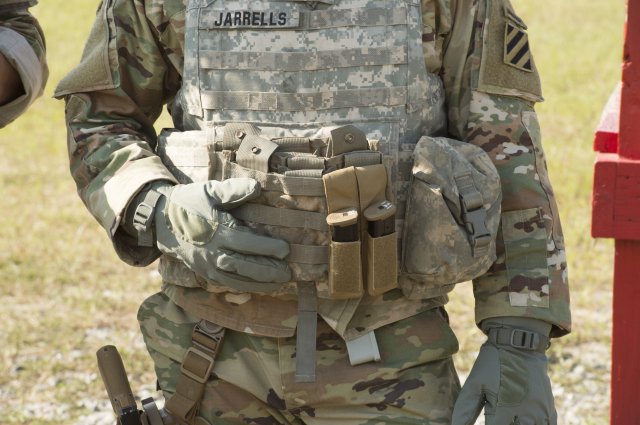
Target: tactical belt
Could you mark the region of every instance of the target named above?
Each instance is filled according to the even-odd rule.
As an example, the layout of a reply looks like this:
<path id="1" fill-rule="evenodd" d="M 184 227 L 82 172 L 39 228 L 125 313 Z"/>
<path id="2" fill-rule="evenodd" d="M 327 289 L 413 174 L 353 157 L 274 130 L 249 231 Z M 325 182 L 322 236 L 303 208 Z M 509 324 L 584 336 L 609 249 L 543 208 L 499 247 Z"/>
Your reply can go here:
<path id="1" fill-rule="evenodd" d="M 192 344 L 184 356 L 174 395 L 166 401 L 165 408 L 175 419 L 184 424 L 193 424 L 196 419 L 207 382 L 212 372 L 216 355 L 220 347 L 225 332 L 225 328 L 202 319 L 194 328 L 192 335 Z"/>

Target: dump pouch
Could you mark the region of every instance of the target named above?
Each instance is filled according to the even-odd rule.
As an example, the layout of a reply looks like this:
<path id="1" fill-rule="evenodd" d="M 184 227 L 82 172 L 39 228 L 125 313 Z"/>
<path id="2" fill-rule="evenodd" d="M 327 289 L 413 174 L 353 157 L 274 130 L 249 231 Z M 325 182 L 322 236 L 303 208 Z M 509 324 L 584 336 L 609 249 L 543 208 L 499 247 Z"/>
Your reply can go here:
<path id="1" fill-rule="evenodd" d="M 500 219 L 501 190 L 499 176 L 495 167 L 486 153 L 475 145 L 447 138 L 422 136 L 415 147 L 411 181 L 403 232 L 403 245 L 399 284 L 406 297 L 413 299 L 428 298 L 448 292 L 456 283 L 473 279 L 487 271 L 496 258 L 495 241 Z"/>

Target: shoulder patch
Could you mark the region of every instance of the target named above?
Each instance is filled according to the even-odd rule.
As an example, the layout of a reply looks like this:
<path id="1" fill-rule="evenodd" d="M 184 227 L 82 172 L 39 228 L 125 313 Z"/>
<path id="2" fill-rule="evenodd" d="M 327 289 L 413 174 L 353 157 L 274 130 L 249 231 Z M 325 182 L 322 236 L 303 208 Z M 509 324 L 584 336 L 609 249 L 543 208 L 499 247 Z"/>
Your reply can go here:
<path id="1" fill-rule="evenodd" d="M 532 60 L 529 45 L 527 32 L 508 21 L 505 23 L 504 49 L 504 63 L 511 66 L 526 72 L 533 72 Z"/>

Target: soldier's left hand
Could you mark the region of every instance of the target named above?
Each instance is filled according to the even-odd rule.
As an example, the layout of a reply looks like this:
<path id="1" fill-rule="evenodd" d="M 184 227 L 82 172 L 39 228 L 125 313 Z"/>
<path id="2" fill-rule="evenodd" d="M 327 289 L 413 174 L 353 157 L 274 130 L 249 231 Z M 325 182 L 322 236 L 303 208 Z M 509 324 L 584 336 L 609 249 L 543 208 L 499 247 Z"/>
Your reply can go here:
<path id="1" fill-rule="evenodd" d="M 473 425 L 484 406 L 486 425 L 557 425 L 557 418 L 551 386 L 547 371 L 547 358 L 544 351 L 547 347 L 550 325 L 534 319 L 504 317 L 497 319 L 489 319 L 482 324 L 483 331 L 489 334 L 491 328 L 500 329 L 501 336 L 497 341 L 491 337 L 481 348 L 479 354 L 454 406 L 452 425 Z M 494 329 L 493 336 L 497 335 Z"/>

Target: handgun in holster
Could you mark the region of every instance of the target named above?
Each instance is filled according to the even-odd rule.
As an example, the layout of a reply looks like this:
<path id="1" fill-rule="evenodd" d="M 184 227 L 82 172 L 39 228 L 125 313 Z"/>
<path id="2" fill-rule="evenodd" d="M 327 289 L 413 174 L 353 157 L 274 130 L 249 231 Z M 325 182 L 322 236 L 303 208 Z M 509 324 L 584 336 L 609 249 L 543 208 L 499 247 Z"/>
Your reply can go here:
<path id="1" fill-rule="evenodd" d="M 139 410 L 131 389 L 123 363 L 119 353 L 116 347 L 112 345 L 107 345 L 99 349 L 96 353 L 99 370 L 113 409 L 117 417 L 117 421 L 118 425 L 178 425 L 171 416 L 162 409 L 158 409 L 152 397 L 142 400 L 142 404 L 143 410 Z"/>

